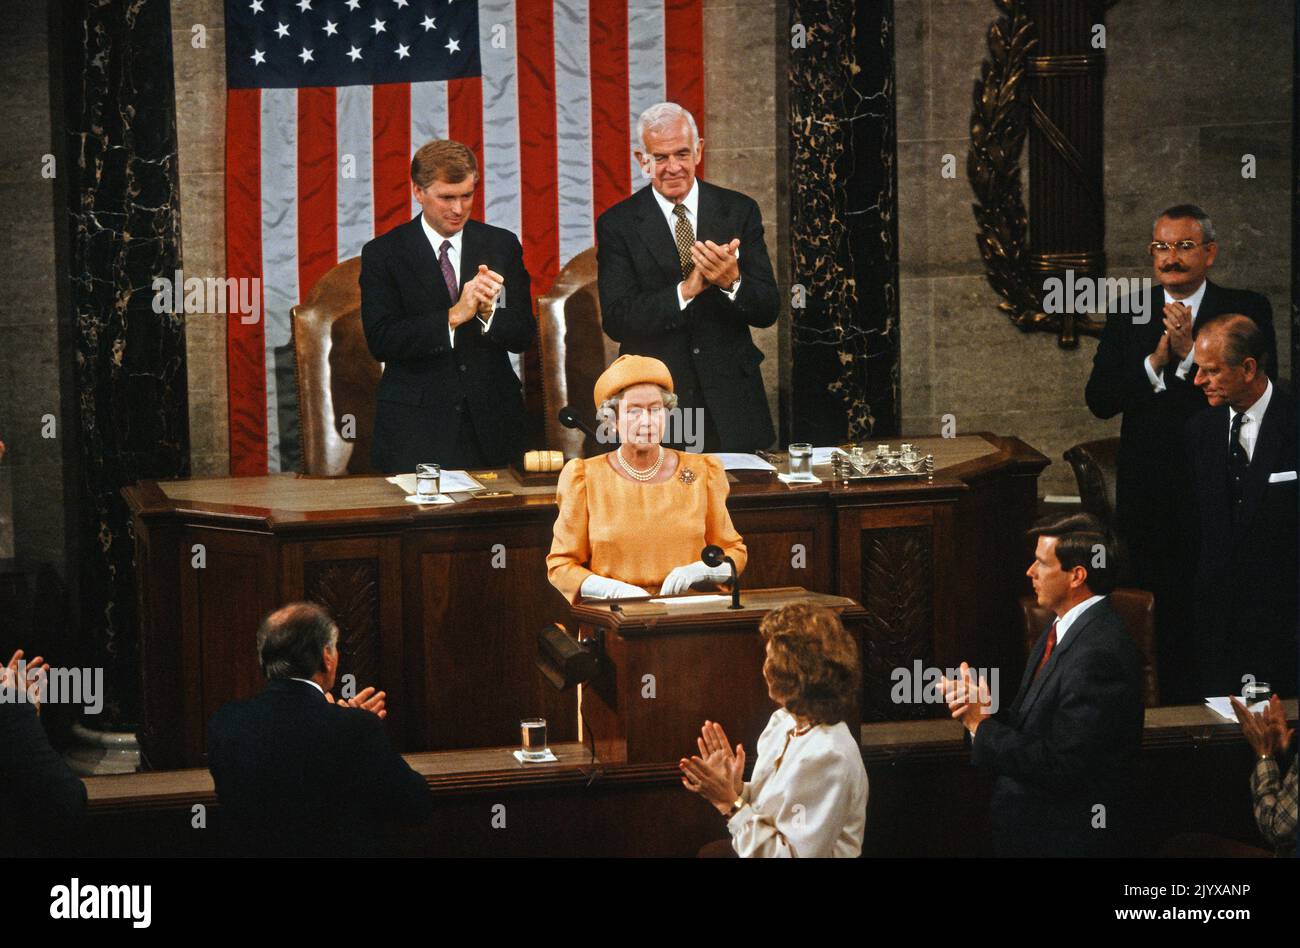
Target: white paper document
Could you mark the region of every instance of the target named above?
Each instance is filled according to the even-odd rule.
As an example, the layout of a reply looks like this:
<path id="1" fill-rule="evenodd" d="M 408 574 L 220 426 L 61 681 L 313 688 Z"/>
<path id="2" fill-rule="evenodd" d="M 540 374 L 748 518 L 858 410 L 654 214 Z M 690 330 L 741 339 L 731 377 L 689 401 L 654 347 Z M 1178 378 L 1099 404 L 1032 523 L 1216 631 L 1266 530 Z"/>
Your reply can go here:
<path id="1" fill-rule="evenodd" d="M 1237 721 L 1229 696 L 1213 697 L 1205 699 L 1206 706 L 1226 720 L 1232 722 Z M 1261 713 L 1267 705 L 1267 701 L 1262 701 L 1248 707 L 1252 713 Z"/>
<path id="2" fill-rule="evenodd" d="M 733 598 L 729 595 L 700 595 L 698 596 L 653 598 L 649 602 L 671 605 L 683 605 L 696 606 L 702 604 L 718 602 L 728 602 Z"/>
<path id="3" fill-rule="evenodd" d="M 718 453 L 713 455 L 722 462 L 725 470 L 748 470 L 775 471 L 776 469 L 772 464 L 753 454 L 739 453 Z"/>
<path id="4" fill-rule="evenodd" d="M 813 447 L 811 462 L 814 465 L 820 465 L 829 464 L 833 456 L 837 453 L 844 453 L 839 447 L 835 446 L 829 447 Z"/>
<path id="5" fill-rule="evenodd" d="M 440 481 L 440 492 L 444 494 L 456 492 L 463 492 L 483 490 L 483 485 L 462 470 L 442 470 Z M 387 482 L 400 487 L 409 495 L 416 495 L 416 477 L 414 473 L 387 477 Z"/>
<path id="6" fill-rule="evenodd" d="M 779 480 L 788 485 L 813 485 L 822 483 L 822 480 L 812 475 L 798 477 L 789 474 L 781 473 L 777 475 Z"/>

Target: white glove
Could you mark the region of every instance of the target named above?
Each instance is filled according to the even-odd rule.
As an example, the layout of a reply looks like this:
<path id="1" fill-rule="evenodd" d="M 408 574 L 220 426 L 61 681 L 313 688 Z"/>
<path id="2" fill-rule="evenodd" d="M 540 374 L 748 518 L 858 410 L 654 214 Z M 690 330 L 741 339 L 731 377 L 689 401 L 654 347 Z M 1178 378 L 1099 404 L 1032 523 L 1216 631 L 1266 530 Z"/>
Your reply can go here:
<path id="1" fill-rule="evenodd" d="M 648 597 L 649 593 L 640 587 L 614 579 L 593 573 L 586 578 L 581 585 L 579 592 L 581 597 L 601 599 L 619 599 L 641 597 Z"/>
<path id="2" fill-rule="evenodd" d="M 696 562 L 674 568 L 668 575 L 663 584 L 660 595 L 677 595 L 688 591 L 694 584 L 708 580 L 715 582 L 725 582 L 731 579 L 731 566 L 725 563 L 717 567 L 711 567 L 702 561 Z"/>

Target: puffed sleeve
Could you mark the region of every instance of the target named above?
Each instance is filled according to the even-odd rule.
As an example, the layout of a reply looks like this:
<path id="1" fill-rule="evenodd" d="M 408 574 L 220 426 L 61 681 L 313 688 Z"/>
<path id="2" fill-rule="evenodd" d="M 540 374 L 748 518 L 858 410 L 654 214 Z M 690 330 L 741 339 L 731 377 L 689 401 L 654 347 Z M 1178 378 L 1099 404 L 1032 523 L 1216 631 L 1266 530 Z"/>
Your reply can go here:
<path id="1" fill-rule="evenodd" d="M 726 505 L 729 489 L 726 472 L 721 461 L 714 456 L 708 454 L 705 458 L 708 469 L 708 507 L 706 516 L 705 535 L 706 543 L 719 546 L 735 560 L 738 575 L 743 572 L 747 562 L 747 549 L 742 538 L 735 529 Z"/>
<path id="2" fill-rule="evenodd" d="M 779 812 L 761 812 L 748 802 L 727 822 L 734 848 L 739 856 L 750 858 L 794 857 L 805 858 L 829 857 L 833 855 L 835 841 L 854 815 L 850 810 L 854 803 L 852 768 L 862 766 L 860 761 L 851 761 L 833 747 L 820 754 L 793 759 L 789 765 L 797 769 L 789 774 L 786 794 Z"/>
<path id="3" fill-rule="evenodd" d="M 585 464 L 581 457 L 568 461 L 562 471 L 557 486 L 558 515 L 554 526 L 552 547 L 547 557 L 548 580 L 571 603 L 578 602 L 580 585 L 592 572 L 586 565 L 590 563 L 591 555 L 588 527 L 588 509 L 586 489 Z"/>

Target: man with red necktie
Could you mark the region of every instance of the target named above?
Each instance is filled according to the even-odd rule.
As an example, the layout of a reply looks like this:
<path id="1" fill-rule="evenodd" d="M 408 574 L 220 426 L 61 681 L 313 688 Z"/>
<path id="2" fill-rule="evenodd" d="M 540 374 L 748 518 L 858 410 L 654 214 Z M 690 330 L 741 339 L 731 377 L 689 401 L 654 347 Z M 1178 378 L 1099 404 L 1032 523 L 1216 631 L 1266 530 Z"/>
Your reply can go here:
<path id="1" fill-rule="evenodd" d="M 993 703 L 986 681 L 975 682 L 965 662 L 958 680 L 943 680 L 945 701 L 970 735 L 973 763 L 994 775 L 991 806 L 994 852 L 1000 856 L 1120 856 L 1129 850 L 1126 785 L 1141 742 L 1144 716 L 1140 656 L 1126 628 L 1108 599 L 1115 577 L 1114 541 L 1099 519 L 1086 513 L 1040 520 L 1028 533 L 1037 539 L 1035 558 L 1028 570 L 1039 604 L 1057 616 L 1032 649 L 1015 701 L 990 715 Z"/>
<path id="2" fill-rule="evenodd" d="M 412 473 L 417 463 L 434 462 L 450 469 L 505 465 L 523 453 L 526 419 L 520 383 L 508 355 L 526 351 L 534 336 L 530 283 L 518 238 L 510 232 L 469 218 L 479 175 L 474 152 L 459 142 L 440 140 L 424 144 L 411 159 L 412 194 L 422 213 L 363 246 L 360 278 L 362 323 L 370 352 L 385 366 L 377 394 L 372 459 L 383 473 Z"/>

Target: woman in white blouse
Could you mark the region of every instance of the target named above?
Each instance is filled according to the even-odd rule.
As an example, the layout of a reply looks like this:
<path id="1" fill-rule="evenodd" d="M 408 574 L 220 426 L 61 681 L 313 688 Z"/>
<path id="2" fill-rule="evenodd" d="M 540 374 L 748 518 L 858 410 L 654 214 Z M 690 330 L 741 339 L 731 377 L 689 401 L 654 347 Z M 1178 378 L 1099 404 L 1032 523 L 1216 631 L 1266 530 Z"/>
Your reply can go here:
<path id="1" fill-rule="evenodd" d="M 800 601 L 770 612 L 759 627 L 767 643 L 763 673 L 771 698 L 780 705 L 757 742 L 757 759 L 750 782 L 744 782 L 745 750 L 738 743 L 733 750 L 720 724 L 706 720 L 698 741 L 700 755 L 679 761 L 684 785 L 707 800 L 726 817 L 733 850 L 741 857 L 855 857 L 861 854 L 869 783 L 857 739 L 844 721 L 856 697 L 860 675 L 857 645 L 831 610 Z"/>

